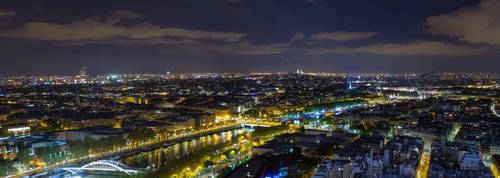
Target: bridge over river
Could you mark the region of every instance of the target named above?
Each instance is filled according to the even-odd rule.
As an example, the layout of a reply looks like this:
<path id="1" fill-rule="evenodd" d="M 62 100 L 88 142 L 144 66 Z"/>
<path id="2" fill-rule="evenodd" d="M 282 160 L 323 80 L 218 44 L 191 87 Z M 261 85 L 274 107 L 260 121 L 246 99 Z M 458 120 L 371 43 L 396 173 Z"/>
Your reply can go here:
<path id="1" fill-rule="evenodd" d="M 66 167 L 72 167 L 67 169 L 67 171 L 72 170 L 72 171 L 77 170 L 78 167 L 82 168 L 86 165 L 90 164 L 95 165 L 90 163 L 95 163 L 100 160 L 110 160 L 115 159 L 118 157 L 125 157 L 138 154 L 144 152 L 151 151 L 163 147 L 167 147 L 176 143 L 188 141 L 192 140 L 208 135 L 215 134 L 223 132 L 241 128 L 242 124 L 239 123 L 229 126 L 206 131 L 193 133 L 188 135 L 184 135 L 178 136 L 161 141 L 157 141 L 148 143 L 132 148 L 123 148 L 118 151 L 114 152 L 107 152 L 90 155 L 86 157 L 61 163 L 45 168 L 39 168 L 30 173 L 31 172 L 27 172 L 22 175 L 27 175 L 39 173 L 39 174 L 33 176 L 36 177 L 39 175 L 43 177 L 51 176 L 52 172 L 57 172 L 56 170 Z M 85 167 L 84 169 L 93 169 L 95 168 L 89 167 Z M 15 175 L 9 177 L 16 177 L 21 175 Z M 113 165 L 111 164 L 102 164 L 105 165 Z M 117 167 L 113 167 L 117 169 Z"/>
<path id="2" fill-rule="evenodd" d="M 124 164 L 115 161 L 109 160 L 99 160 L 84 165 L 80 167 L 64 167 L 60 168 L 62 169 L 75 174 L 81 173 L 83 171 L 96 171 L 115 172 L 119 172 L 124 173 L 128 175 L 131 175 L 136 174 L 141 172 L 133 168 L 131 168 Z"/>
<path id="3" fill-rule="evenodd" d="M 497 111 L 496 107 L 498 107 L 498 103 L 493 103 L 490 108 L 490 109 L 493 113 L 494 115 L 500 118 L 500 114 L 499 111 Z"/>

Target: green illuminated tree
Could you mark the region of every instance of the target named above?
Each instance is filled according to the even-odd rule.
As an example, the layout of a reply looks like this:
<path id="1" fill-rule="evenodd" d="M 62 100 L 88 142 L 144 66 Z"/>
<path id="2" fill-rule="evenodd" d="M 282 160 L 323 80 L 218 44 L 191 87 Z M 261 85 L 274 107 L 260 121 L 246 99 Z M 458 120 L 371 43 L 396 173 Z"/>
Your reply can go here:
<path id="1" fill-rule="evenodd" d="M 13 161 L 9 159 L 5 160 L 1 160 L 0 163 L 0 176 L 3 176 L 1 177 L 12 174 L 16 172 L 17 172 L 17 170 L 13 165 Z"/>
<path id="2" fill-rule="evenodd" d="M 32 160 L 32 156 L 29 154 L 31 154 L 31 150 L 27 148 L 20 148 L 19 150 L 18 157 L 18 159 L 17 157 L 19 163 L 26 165 L 28 165 L 31 160 Z"/>

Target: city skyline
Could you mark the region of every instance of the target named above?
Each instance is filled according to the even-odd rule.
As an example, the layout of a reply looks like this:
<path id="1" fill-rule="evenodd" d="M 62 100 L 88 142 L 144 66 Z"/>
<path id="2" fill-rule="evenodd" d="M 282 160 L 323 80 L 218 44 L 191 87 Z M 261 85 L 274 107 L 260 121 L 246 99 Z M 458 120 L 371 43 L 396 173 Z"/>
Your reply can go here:
<path id="1" fill-rule="evenodd" d="M 220 0 L 163 0 L 149 1 L 115 0 L 56 1 L 50 0 L 0 0 L 0 177 L 61 178 L 127 177 L 144 178 L 250 178 L 437 178 L 500 178 L 500 0 Z"/>
<path id="2" fill-rule="evenodd" d="M 176 78 L 186 76 L 200 76 L 205 77 L 218 78 L 219 74 L 232 76 L 231 75 L 241 76 L 246 75 L 271 75 L 275 74 L 277 75 L 292 74 L 303 75 L 326 76 L 343 76 L 356 78 L 357 77 L 387 76 L 409 76 L 432 75 L 469 75 L 473 76 L 478 75 L 495 76 L 500 75 L 500 73 L 496 72 L 430 72 L 426 73 L 424 72 L 418 73 L 416 72 L 412 73 L 408 72 L 404 73 L 404 72 L 399 73 L 393 72 L 361 72 L 357 73 L 351 72 L 317 72 L 303 71 L 303 69 L 298 68 L 294 71 L 286 71 L 264 72 L 173 72 L 172 70 L 168 69 L 162 72 L 154 73 L 123 73 L 117 72 L 113 73 L 109 72 L 97 73 L 88 73 L 86 67 L 84 66 L 78 71 L 76 71 L 70 74 L 60 74 L 56 73 L 46 74 L 20 74 L 14 73 L 0 74 L 0 76 L 7 77 L 25 77 L 37 79 L 35 78 L 40 77 L 74 77 L 78 78 L 82 76 L 89 77 L 94 77 L 113 76 L 117 77 L 126 76 L 157 76 L 168 77 L 168 76 Z"/>
<path id="3" fill-rule="evenodd" d="M 244 0 L 221 0 L 204 2 L 194 1 L 167 1 L 143 3 L 124 1 L 37 2 L 3 1 L 0 5 L 0 28 L 1 74 L 58 75 L 75 75 L 80 68 L 86 66 L 90 75 L 109 73 L 162 73 L 168 69 L 175 73 L 196 72 L 244 72 L 293 72 L 298 68 L 306 72 L 349 73 L 425 73 L 452 72 L 497 73 L 500 63 L 498 50 L 500 42 L 495 36 L 500 30 L 496 25 L 500 15 L 495 12 L 500 3 L 494 0 L 434 1 L 414 1 L 410 2 L 390 1 L 381 2 L 365 1 L 335 1 L 313 0 L 277 1 L 265 0 L 252 1 Z"/>

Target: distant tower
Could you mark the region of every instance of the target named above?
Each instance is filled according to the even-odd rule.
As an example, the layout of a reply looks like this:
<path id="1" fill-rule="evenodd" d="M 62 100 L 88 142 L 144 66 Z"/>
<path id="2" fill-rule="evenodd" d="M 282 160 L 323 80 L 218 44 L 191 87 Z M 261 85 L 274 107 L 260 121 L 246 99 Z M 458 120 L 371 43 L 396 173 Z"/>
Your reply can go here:
<path id="1" fill-rule="evenodd" d="M 80 71 L 80 76 L 83 77 L 87 76 L 87 72 L 85 67 L 82 67 Z"/>
<path id="2" fill-rule="evenodd" d="M 166 73 L 165 79 L 169 79 L 171 72 L 171 71 L 167 69 L 166 71 L 165 69 L 165 75 Z"/>
<path id="3" fill-rule="evenodd" d="M 301 69 L 297 69 L 296 74 L 304 74 L 303 70 Z"/>
<path id="4" fill-rule="evenodd" d="M 80 71 L 79 76 L 78 74 L 75 78 L 75 83 L 86 83 L 90 80 L 88 80 L 88 75 L 85 67 L 82 67 Z"/>
<path id="5" fill-rule="evenodd" d="M 352 82 L 349 81 L 348 84 L 348 90 L 352 90 Z"/>
<path id="6" fill-rule="evenodd" d="M 81 104 L 79 92 L 75 92 L 75 97 L 74 106 L 76 107 L 80 107 Z"/>

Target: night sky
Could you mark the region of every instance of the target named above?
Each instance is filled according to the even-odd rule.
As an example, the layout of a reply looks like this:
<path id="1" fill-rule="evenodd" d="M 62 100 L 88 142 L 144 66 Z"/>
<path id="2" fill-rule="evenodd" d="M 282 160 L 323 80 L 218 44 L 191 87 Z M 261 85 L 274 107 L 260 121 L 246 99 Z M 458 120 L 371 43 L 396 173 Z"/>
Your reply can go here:
<path id="1" fill-rule="evenodd" d="M 166 70 L 177 72 L 293 72 L 299 67 L 305 72 L 371 73 L 485 72 L 498 73 L 500 69 L 500 0 L 494 0 L 283 0 L 158 0 L 154 1 L 98 0 L 65 1 L 35 0 L 0 0 L 0 74 L 59 74 L 70 75 L 77 74 L 84 65 L 91 74 L 114 73 L 161 73 Z"/>

